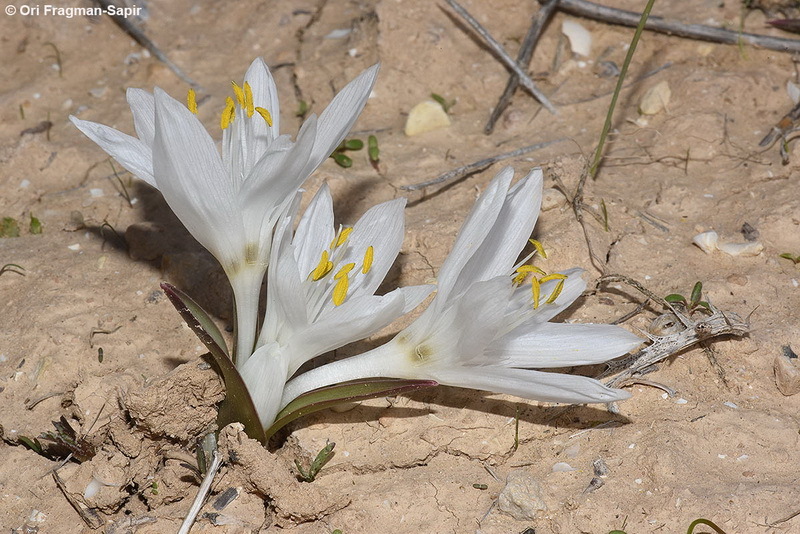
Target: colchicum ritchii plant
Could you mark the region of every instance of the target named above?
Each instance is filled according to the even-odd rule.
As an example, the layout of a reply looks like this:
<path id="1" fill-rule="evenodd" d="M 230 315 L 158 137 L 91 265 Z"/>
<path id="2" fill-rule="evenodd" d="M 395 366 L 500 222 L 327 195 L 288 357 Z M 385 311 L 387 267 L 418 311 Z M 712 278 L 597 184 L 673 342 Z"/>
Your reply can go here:
<path id="1" fill-rule="evenodd" d="M 220 413 L 220 424 L 240 420 L 251 436 L 264 441 L 280 427 L 300 415 L 341 402 L 386 395 L 441 384 L 505 393 L 536 400 L 563 403 L 607 403 L 627 398 L 629 394 L 586 377 L 545 370 L 605 362 L 633 350 L 642 340 L 622 328 L 608 325 L 551 323 L 551 319 L 572 304 L 585 288 L 579 268 L 549 275 L 529 262 L 536 253 L 518 261 L 530 238 L 538 215 L 542 193 L 542 171 L 536 168 L 512 186 L 513 169 L 503 169 L 480 195 L 439 272 L 436 284 L 398 288 L 380 296 L 375 294 L 399 252 L 403 240 L 405 200 L 397 199 L 373 207 L 351 226 L 335 226 L 331 193 L 323 184 L 302 215 L 298 214 L 303 182 L 340 144 L 360 114 L 374 85 L 379 66 L 372 66 L 343 88 L 320 116 L 310 115 L 294 139 L 279 133 L 279 107 L 274 80 L 262 59 L 254 60 L 241 85 L 235 84 L 221 116 L 221 151 L 197 117 L 197 100 L 192 90 L 183 104 L 156 87 L 154 94 L 138 89 L 127 90 L 137 137 L 71 116 L 72 123 L 132 173 L 158 190 L 192 235 L 218 259 L 231 282 L 236 306 L 236 345 L 232 354 L 210 318 L 187 296 L 166 283 L 162 286 L 214 357 L 229 393 Z M 297 374 L 303 364 L 334 349 L 368 337 L 418 307 L 433 291 L 437 292 L 421 315 L 388 342 L 374 349 Z M 265 314 L 258 331 L 261 287 L 266 277 Z M 541 254 L 540 243 L 530 240 Z"/>

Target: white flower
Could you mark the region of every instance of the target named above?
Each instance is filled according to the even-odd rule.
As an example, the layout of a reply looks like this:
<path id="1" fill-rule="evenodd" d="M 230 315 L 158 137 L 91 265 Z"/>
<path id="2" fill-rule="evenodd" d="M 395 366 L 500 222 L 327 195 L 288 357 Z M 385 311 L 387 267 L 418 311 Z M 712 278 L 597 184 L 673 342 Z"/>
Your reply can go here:
<path id="1" fill-rule="evenodd" d="M 243 86 L 233 85 L 235 98 L 228 98 L 220 122 L 223 132 L 221 155 L 212 138 L 195 115 L 197 106 L 193 90 L 189 92 L 187 107 L 156 87 L 154 96 L 140 89 L 128 89 L 127 96 L 132 111 L 137 138 L 103 125 L 70 117 L 77 127 L 128 170 L 161 192 L 166 201 L 191 234 L 220 261 L 233 286 L 237 316 L 237 352 L 246 356 L 252 352 L 256 331 L 259 290 L 269 261 L 273 228 L 303 182 L 333 151 L 353 125 L 364 106 L 375 81 L 378 65 L 366 70 L 342 90 L 319 117 L 311 114 L 292 143 L 288 135 L 279 135 L 280 112 L 275 84 L 266 64 L 259 58 L 252 63 L 245 76 Z"/>
<path id="2" fill-rule="evenodd" d="M 532 278 L 530 283 L 520 284 L 531 267 L 523 265 L 514 272 L 514 265 L 534 226 L 541 202 L 542 172 L 538 168 L 510 189 L 513 170 L 508 168 L 500 172 L 479 199 L 468 217 L 439 273 L 439 287 L 436 297 L 420 317 L 388 343 L 364 354 L 331 363 L 307 372 L 289 382 L 284 391 L 283 406 L 304 392 L 324 386 L 358 378 L 385 377 L 434 380 L 442 384 L 511 394 L 535 400 L 567 403 L 608 402 L 628 398 L 628 392 L 609 388 L 587 377 L 539 371 L 533 368 L 555 368 L 603 362 L 626 353 L 642 342 L 638 337 L 617 326 L 585 324 L 556 324 L 547 322 L 567 307 L 580 295 L 585 285 L 577 269 L 560 274 Z"/>
<path id="3" fill-rule="evenodd" d="M 312 200 L 292 236 L 292 215 L 285 217 L 276 228 L 273 245 L 273 260 L 267 275 L 267 298 L 265 318 L 255 351 L 250 358 L 237 363 L 264 426 L 272 423 L 278 411 L 284 384 L 304 363 L 317 356 L 373 334 L 416 306 L 433 290 L 434 286 L 415 286 L 396 289 L 382 296 L 374 295 L 400 250 L 404 234 L 403 212 L 406 199 L 397 199 L 372 207 L 351 227 L 335 229 L 332 199 L 327 185 L 323 185 Z"/>

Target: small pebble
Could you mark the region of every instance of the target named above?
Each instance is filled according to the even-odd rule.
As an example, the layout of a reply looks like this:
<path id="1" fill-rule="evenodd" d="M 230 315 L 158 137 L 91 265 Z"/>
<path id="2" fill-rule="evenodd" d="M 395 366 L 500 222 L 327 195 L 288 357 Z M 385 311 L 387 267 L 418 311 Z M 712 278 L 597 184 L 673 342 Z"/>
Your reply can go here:
<path id="1" fill-rule="evenodd" d="M 76 251 L 80 250 L 81 247 L 79 243 L 75 243 L 77 244 L 69 245 L 67 248 L 71 250 Z"/>
<path id="2" fill-rule="evenodd" d="M 643 115 L 654 115 L 667 109 L 671 96 L 671 91 L 667 81 L 662 81 L 649 89 L 642 97 L 639 104 L 639 113 Z"/>
<path id="3" fill-rule="evenodd" d="M 594 475 L 597 477 L 606 477 L 611 472 L 607 465 L 602 458 L 597 458 L 592 463 Z"/>
<path id="4" fill-rule="evenodd" d="M 783 395 L 788 396 L 794 395 L 800 392 L 800 368 L 797 358 L 789 358 L 783 353 L 776 355 L 773 364 L 773 368 L 776 385 L 778 389 Z"/>
<path id="5" fill-rule="evenodd" d="M 738 405 L 730 401 L 727 401 L 722 404 L 725 406 L 734 409 L 738 409 Z"/>
<path id="6" fill-rule="evenodd" d="M 567 19 L 562 24 L 562 34 L 566 36 L 570 43 L 570 47 L 573 53 L 583 56 L 588 56 L 591 54 L 592 42 L 592 37 L 590 32 L 583 26 L 579 23 L 575 21 Z"/>
<path id="7" fill-rule="evenodd" d="M 572 466 L 565 462 L 559 462 L 555 464 L 554 464 L 552 468 L 553 473 L 554 472 L 566 472 L 575 471 L 576 469 L 572 467 Z"/>
<path id="8" fill-rule="evenodd" d="M 407 136 L 413 136 L 443 128 L 449 127 L 451 123 L 450 118 L 439 103 L 429 100 L 425 100 L 414 106 L 410 111 L 406 122 L 404 131 Z"/>

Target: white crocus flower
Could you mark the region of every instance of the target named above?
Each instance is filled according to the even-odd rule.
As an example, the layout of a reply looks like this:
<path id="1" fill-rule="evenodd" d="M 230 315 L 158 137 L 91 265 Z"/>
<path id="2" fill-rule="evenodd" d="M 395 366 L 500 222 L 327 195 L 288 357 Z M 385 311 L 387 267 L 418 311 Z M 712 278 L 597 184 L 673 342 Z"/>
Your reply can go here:
<path id="1" fill-rule="evenodd" d="M 473 208 L 440 271 L 437 295 L 422 315 L 388 343 L 366 353 L 325 365 L 307 372 L 289 382 L 284 390 L 283 405 L 305 392 L 327 385 L 360 378 L 385 377 L 434 380 L 442 384 L 505 393 L 536 400 L 565 403 L 609 402 L 628 398 L 628 392 L 609 388 L 587 377 L 539 371 L 534 368 L 554 368 L 603 362 L 626 353 L 642 342 L 638 337 L 617 326 L 585 324 L 555 324 L 547 322 L 572 303 L 581 293 L 585 285 L 578 269 L 559 274 L 532 278 L 530 283 L 522 284 L 524 277 L 535 269 L 523 265 L 514 270 L 514 265 L 534 226 L 541 202 L 542 172 L 538 168 L 511 188 L 513 170 L 507 167 L 494 179 Z"/>
<path id="2" fill-rule="evenodd" d="M 220 261 L 233 286 L 237 316 L 237 353 L 245 357 L 252 352 L 256 333 L 259 290 L 269 261 L 273 229 L 278 219 L 305 180 L 335 149 L 355 122 L 364 106 L 376 79 L 378 64 L 366 70 L 342 90 L 319 117 L 311 115 L 299 131 L 294 143 L 287 135 L 279 135 L 280 112 L 275 83 L 264 60 L 258 58 L 250 65 L 241 87 L 233 82 L 234 98 L 229 97 L 220 122 L 223 132 L 221 154 L 212 138 L 195 115 L 197 108 L 194 92 L 189 90 L 188 105 L 184 105 L 157 88 L 153 95 L 139 89 L 129 89 L 127 93 L 137 137 L 130 136 L 107 126 L 70 117 L 77 127 L 128 170 L 161 192 L 166 201 L 191 234 Z"/>
<path id="3" fill-rule="evenodd" d="M 373 334 L 418 305 L 435 288 L 429 285 L 400 288 L 381 296 L 374 295 L 400 251 L 404 235 L 404 199 L 392 200 L 370 208 L 352 227 L 335 228 L 332 200 L 328 185 L 323 185 L 310 203 L 292 237 L 292 215 L 284 217 L 276 228 L 273 244 L 273 260 L 267 275 L 268 290 L 265 317 L 255 352 L 245 361 L 239 361 L 238 365 L 264 426 L 272 423 L 278 411 L 284 384 L 304 363 L 317 356 Z"/>

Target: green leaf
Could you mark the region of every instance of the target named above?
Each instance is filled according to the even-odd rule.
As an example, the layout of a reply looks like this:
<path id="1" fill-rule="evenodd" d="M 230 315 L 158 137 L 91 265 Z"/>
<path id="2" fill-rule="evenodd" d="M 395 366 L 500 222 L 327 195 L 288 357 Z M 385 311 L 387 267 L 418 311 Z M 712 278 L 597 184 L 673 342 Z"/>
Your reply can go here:
<path id="1" fill-rule="evenodd" d="M 341 145 L 343 149 L 348 150 L 361 150 L 365 144 L 359 139 L 348 139 L 344 141 Z"/>
<path id="2" fill-rule="evenodd" d="M 0 237 L 19 237 L 20 233 L 18 224 L 16 220 L 10 217 L 4 217 L 0 223 Z"/>
<path id="3" fill-rule="evenodd" d="M 392 396 L 410 392 L 418 389 L 439 385 L 434 380 L 409 380 L 386 378 L 373 378 L 360 380 L 331 386 L 311 391 L 295 399 L 290 403 L 277 415 L 276 420 L 266 431 L 267 439 L 273 435 L 285 425 L 301 417 L 342 403 L 358 401 L 387 396 Z"/>
<path id="4" fill-rule="evenodd" d="M 344 168 L 350 168 L 352 165 L 352 159 L 346 155 L 340 152 L 334 152 L 331 156 L 338 165 Z"/>
<path id="5" fill-rule="evenodd" d="M 445 113 L 449 113 L 449 110 L 456 104 L 456 100 L 447 101 L 444 97 L 440 95 L 435 93 L 431 93 L 431 98 L 441 105 Z"/>
<path id="6" fill-rule="evenodd" d="M 170 284 L 162 282 L 161 287 L 187 324 L 204 344 L 211 354 L 214 363 L 226 386 L 226 399 L 220 404 L 217 420 L 220 429 L 232 422 L 238 422 L 242 424 L 248 436 L 266 445 L 266 437 L 251 397 L 241 376 L 229 356 L 221 333 L 205 311 L 189 297 Z"/>
<path id="7" fill-rule="evenodd" d="M 35 217 L 31 213 L 30 218 L 30 222 L 29 229 L 30 233 L 34 235 L 38 235 L 42 233 L 42 225 L 39 219 Z"/>
<path id="8" fill-rule="evenodd" d="M 42 447 L 40 442 L 35 438 L 31 438 L 24 436 L 19 436 L 18 439 L 21 442 L 29 449 L 35 452 L 40 455 L 44 455 Z"/>
<path id="9" fill-rule="evenodd" d="M 692 308 L 696 307 L 702 297 L 702 282 L 698 281 L 694 286 L 692 290 L 690 304 Z"/>
<path id="10" fill-rule="evenodd" d="M 309 109 L 309 107 L 308 103 L 304 100 L 300 100 L 298 104 L 298 108 L 296 112 L 295 113 L 296 116 L 301 117 L 301 118 L 305 116 Z"/>
<path id="11" fill-rule="evenodd" d="M 685 304 L 687 303 L 686 299 L 683 295 L 677 294 L 671 294 L 666 296 L 664 300 L 670 303 L 680 303 Z"/>
<path id="12" fill-rule="evenodd" d="M 374 135 L 369 135 L 368 140 L 368 156 L 371 163 L 375 164 L 379 162 L 380 158 L 380 154 L 377 137 Z"/>

